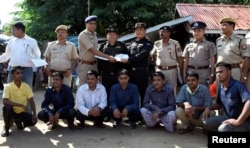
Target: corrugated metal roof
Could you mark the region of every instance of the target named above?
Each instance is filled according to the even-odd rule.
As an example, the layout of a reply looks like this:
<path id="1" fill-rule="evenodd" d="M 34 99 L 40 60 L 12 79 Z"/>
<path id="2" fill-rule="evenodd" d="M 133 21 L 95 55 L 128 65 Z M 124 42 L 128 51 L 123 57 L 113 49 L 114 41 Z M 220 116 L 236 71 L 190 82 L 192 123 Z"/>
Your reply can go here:
<path id="1" fill-rule="evenodd" d="M 205 29 L 212 30 L 220 30 L 220 26 L 219 22 L 222 18 L 229 17 L 230 17 L 236 20 L 236 25 L 235 30 L 246 30 L 244 31 L 250 30 L 250 6 L 248 5 L 233 5 L 213 4 L 191 4 L 177 3 L 176 6 L 176 10 L 182 19 L 182 17 L 190 16 L 190 14 L 193 18 L 190 23 L 191 23 L 195 21 L 203 21 L 207 24 L 207 28 Z"/>

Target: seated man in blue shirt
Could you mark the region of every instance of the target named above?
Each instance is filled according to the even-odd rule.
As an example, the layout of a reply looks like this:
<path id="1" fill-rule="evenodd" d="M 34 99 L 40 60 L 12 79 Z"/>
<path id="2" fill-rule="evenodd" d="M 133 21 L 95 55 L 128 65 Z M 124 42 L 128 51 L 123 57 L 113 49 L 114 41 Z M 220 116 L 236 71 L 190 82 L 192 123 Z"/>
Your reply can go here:
<path id="1" fill-rule="evenodd" d="M 101 128 L 105 127 L 103 123 L 105 116 L 106 118 L 107 112 L 107 96 L 105 88 L 103 85 L 98 83 L 98 75 L 97 71 L 93 70 L 91 70 L 87 72 L 87 83 L 82 85 L 78 88 L 76 96 L 77 102 L 77 108 L 76 119 L 80 122 L 78 125 L 79 128 L 83 128 L 85 125 L 85 120 L 90 120 L 94 121 L 94 126 Z"/>
<path id="2" fill-rule="evenodd" d="M 136 85 L 129 83 L 129 75 L 127 69 L 123 69 L 118 72 L 118 79 L 119 83 L 118 84 L 114 84 L 111 88 L 110 95 L 110 104 L 112 112 L 112 115 L 115 121 L 113 124 L 113 128 L 115 128 L 119 126 L 122 120 L 122 119 L 129 118 L 131 128 L 134 129 L 137 127 L 136 122 L 140 119 L 139 100 L 139 91 Z"/>
<path id="3" fill-rule="evenodd" d="M 194 126 L 198 126 L 203 127 L 203 122 L 204 116 L 201 114 L 204 112 L 205 108 L 211 105 L 212 103 L 212 99 L 211 99 L 209 90 L 206 85 L 200 84 L 199 83 L 199 77 L 198 73 L 192 71 L 188 71 L 186 75 L 186 85 L 182 86 L 181 90 L 180 90 L 176 100 L 177 106 L 176 111 L 175 111 L 178 118 L 181 122 L 181 128 L 176 131 L 180 134 L 182 134 L 193 131 Z"/>
<path id="4" fill-rule="evenodd" d="M 46 123 L 49 122 L 48 124 L 48 128 L 49 130 L 53 129 L 58 125 L 59 119 L 66 119 L 68 124 L 69 129 L 73 129 L 75 128 L 74 123 L 74 119 L 76 111 L 75 112 L 74 106 L 75 104 L 73 94 L 70 87 L 64 84 L 63 83 L 63 78 L 64 78 L 63 74 L 58 72 L 54 72 L 52 75 L 52 87 L 49 87 L 45 92 L 44 99 L 41 106 L 42 110 L 38 114 L 38 118 Z"/>
<path id="5" fill-rule="evenodd" d="M 220 109 L 222 106 L 225 112 L 225 114 L 224 115 L 214 116 L 207 119 L 204 125 L 205 130 L 207 131 L 230 132 L 249 132 L 250 130 L 250 94 L 247 88 L 244 84 L 239 81 L 235 80 L 231 75 L 231 69 L 232 69 L 230 64 L 222 62 L 216 64 L 216 74 L 217 78 L 221 84 L 220 85 L 217 98 L 216 103 L 206 108 L 206 115 L 210 113 L 210 110 Z"/>
<path id="6" fill-rule="evenodd" d="M 155 72 L 153 75 L 153 84 L 147 87 L 147 88 L 145 96 L 143 103 L 143 107 L 141 109 L 141 113 L 147 126 L 149 127 L 153 127 L 159 123 L 162 122 L 166 130 L 171 133 L 175 131 L 176 116 L 174 111 L 176 107 L 174 92 L 173 88 L 170 86 L 165 84 L 165 78 L 162 72 Z"/>

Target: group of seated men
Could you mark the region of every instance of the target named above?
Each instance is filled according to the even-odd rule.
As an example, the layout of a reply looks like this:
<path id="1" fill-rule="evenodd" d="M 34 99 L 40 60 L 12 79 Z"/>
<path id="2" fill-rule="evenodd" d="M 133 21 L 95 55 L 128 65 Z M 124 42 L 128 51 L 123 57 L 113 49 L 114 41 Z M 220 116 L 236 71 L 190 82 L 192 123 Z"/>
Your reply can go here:
<path id="1" fill-rule="evenodd" d="M 37 118 L 45 122 L 50 130 L 56 128 L 59 123 L 59 119 L 66 119 L 69 129 L 82 129 L 85 125 L 85 120 L 89 120 L 94 121 L 94 126 L 101 128 L 106 127 L 103 123 L 105 117 L 110 116 L 114 119 L 113 128 L 117 128 L 123 120 L 128 120 L 132 129 L 137 128 L 137 121 L 143 119 L 147 127 L 153 127 L 162 123 L 166 130 L 171 133 L 176 132 L 182 134 L 192 131 L 195 126 L 199 126 L 208 131 L 219 131 L 223 132 L 234 131 L 250 131 L 250 94 L 245 85 L 231 77 L 231 68 L 230 64 L 224 63 L 218 63 L 216 66 L 216 75 L 220 85 L 217 100 L 213 104 L 207 87 L 199 83 L 199 76 L 196 72 L 188 71 L 186 78 L 186 85 L 183 85 L 175 99 L 173 88 L 165 83 L 164 75 L 160 72 L 154 72 L 152 83 L 147 87 L 144 100 L 141 106 L 140 101 L 139 92 L 137 86 L 129 82 L 129 74 L 127 70 L 123 69 L 118 72 L 118 83 L 111 87 L 109 102 L 110 106 L 107 106 L 107 95 L 104 86 L 98 82 L 98 75 L 97 71 L 91 70 L 87 72 L 87 83 L 80 86 L 77 91 L 76 96 L 76 108 L 75 101 L 71 88 L 63 84 L 63 74 L 58 72 L 54 72 L 52 78 L 53 86 L 46 89 L 43 101 L 41 105 L 42 110 L 37 115 L 32 90 L 26 83 L 22 82 L 22 67 L 13 67 L 11 70 L 13 81 L 5 86 L 3 96 L 3 109 L 4 127 L 1 135 L 5 137 L 9 135 L 11 126 L 14 122 L 17 128 L 21 130 L 28 126 L 32 126 L 36 124 Z M 219 109 L 223 107 L 225 114 L 215 116 L 213 110 Z M 176 122 L 178 118 L 181 122 L 181 127 L 176 130 Z M 32 112 L 28 112 L 27 106 L 27 102 L 30 102 Z"/>

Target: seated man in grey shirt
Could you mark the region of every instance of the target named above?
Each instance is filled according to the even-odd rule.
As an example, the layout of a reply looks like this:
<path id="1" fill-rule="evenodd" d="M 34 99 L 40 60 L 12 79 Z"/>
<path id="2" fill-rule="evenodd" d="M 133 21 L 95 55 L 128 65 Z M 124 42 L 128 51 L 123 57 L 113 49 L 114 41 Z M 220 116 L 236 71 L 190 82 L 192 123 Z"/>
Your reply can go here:
<path id="1" fill-rule="evenodd" d="M 180 90 L 176 100 L 177 106 L 176 111 L 175 111 L 178 118 L 181 122 L 181 128 L 176 131 L 180 134 L 183 134 L 192 131 L 194 126 L 198 126 L 203 127 L 203 118 L 202 113 L 204 112 L 205 108 L 211 105 L 212 104 L 212 100 L 208 89 L 205 85 L 199 84 L 199 77 L 198 73 L 192 71 L 188 71 L 186 75 L 186 85 L 182 86 L 181 90 Z"/>

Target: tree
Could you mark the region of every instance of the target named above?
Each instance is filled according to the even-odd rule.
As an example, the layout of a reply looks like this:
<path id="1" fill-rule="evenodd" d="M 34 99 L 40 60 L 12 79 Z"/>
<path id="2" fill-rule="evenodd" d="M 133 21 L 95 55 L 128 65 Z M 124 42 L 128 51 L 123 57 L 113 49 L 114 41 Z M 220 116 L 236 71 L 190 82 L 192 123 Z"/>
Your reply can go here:
<path id="1" fill-rule="evenodd" d="M 19 4 L 23 11 L 16 12 L 16 14 L 19 18 L 19 19 L 24 21 L 27 27 L 27 33 L 31 36 L 35 38 L 40 41 L 47 40 L 53 40 L 56 38 L 55 35 L 54 30 L 58 25 L 63 24 L 70 26 L 69 33 L 72 34 L 79 34 L 85 27 L 84 19 L 88 16 L 88 8 L 89 8 L 90 14 L 94 14 L 98 16 L 98 31 L 99 35 L 104 35 L 104 29 L 110 26 L 117 27 L 119 33 L 124 34 L 133 32 L 133 27 L 136 22 L 145 22 L 149 26 L 153 26 L 173 19 L 175 7 L 175 3 L 213 3 L 236 4 L 250 4 L 249 0 L 180 0 L 114 0 L 25 0 Z M 88 1 L 90 3 L 88 6 Z"/>

